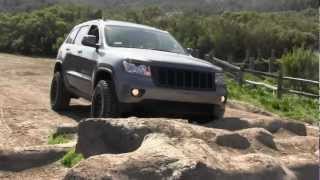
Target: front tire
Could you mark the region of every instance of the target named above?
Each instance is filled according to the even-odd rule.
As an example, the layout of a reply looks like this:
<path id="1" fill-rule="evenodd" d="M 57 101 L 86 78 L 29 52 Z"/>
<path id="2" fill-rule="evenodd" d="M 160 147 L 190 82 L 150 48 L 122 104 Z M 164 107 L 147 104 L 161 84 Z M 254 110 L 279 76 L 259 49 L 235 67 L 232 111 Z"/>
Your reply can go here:
<path id="1" fill-rule="evenodd" d="M 62 76 L 60 72 L 56 72 L 54 75 L 51 85 L 50 96 L 50 100 L 51 108 L 55 111 L 60 111 L 64 110 L 69 107 L 70 99 L 71 99 L 70 95 L 66 89 L 64 84 Z"/>
<path id="2" fill-rule="evenodd" d="M 100 80 L 97 85 L 94 91 L 92 98 L 91 113 L 91 117 L 96 118 L 115 118 L 120 117 L 120 113 L 119 109 L 120 109 L 118 100 L 115 91 L 113 84 L 111 81 Z"/>
<path id="3" fill-rule="evenodd" d="M 222 120 L 224 118 L 225 110 L 225 105 L 215 105 L 214 107 L 212 117 L 213 115 L 213 120 Z"/>

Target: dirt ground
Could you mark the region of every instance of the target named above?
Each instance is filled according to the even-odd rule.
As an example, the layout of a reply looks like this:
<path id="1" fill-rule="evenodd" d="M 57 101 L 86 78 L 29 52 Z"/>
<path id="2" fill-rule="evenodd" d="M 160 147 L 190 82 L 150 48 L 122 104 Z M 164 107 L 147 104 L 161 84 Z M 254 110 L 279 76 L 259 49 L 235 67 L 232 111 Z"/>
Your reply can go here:
<path id="1" fill-rule="evenodd" d="M 88 117 L 90 108 L 89 103 L 83 100 L 72 100 L 72 105 L 69 111 L 62 114 L 58 114 L 50 109 L 49 100 L 49 91 L 54 63 L 54 59 L 34 58 L 4 54 L 0 54 L 0 150 L 15 147 L 23 147 L 47 144 L 48 138 L 53 132 L 57 125 L 67 123 L 77 123 L 82 119 Z M 57 179 L 67 171 L 57 163 L 50 165 L 34 169 L 16 173 L 10 172 L 0 172 L 0 179 L 42 179 L 46 176 L 46 179 Z M 278 117 L 249 112 L 241 108 L 236 108 L 229 106 L 226 112 L 226 119 L 232 120 L 232 118 L 243 119 L 253 119 L 261 121 L 274 119 Z M 275 134 L 278 136 L 289 136 L 287 132 Z M 241 124 L 239 124 L 239 129 L 241 129 Z"/>
<path id="2" fill-rule="evenodd" d="M 88 110 L 88 106 L 78 107 L 80 106 L 74 106 L 75 111 L 71 111 L 64 114 L 57 114 L 50 109 L 49 100 L 49 92 L 53 66 L 54 66 L 54 60 L 50 59 L 36 58 L 31 58 L 4 54 L 0 54 L 0 143 L 1 141 L 0 148 L 8 148 L 14 146 L 24 146 L 41 145 L 47 143 L 48 137 L 56 126 L 62 123 L 75 123 L 83 117 L 85 117 L 82 112 L 79 114 L 75 112 L 78 111 L 85 110 L 85 115 Z M 76 100 L 74 103 L 78 105 L 85 105 L 83 101 Z"/>

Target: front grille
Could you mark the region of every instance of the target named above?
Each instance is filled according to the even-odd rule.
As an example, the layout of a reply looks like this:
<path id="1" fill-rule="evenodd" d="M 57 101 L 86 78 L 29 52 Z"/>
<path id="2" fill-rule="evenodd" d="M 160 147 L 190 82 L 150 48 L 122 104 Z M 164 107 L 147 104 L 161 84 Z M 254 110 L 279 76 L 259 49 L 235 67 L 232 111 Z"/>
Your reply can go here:
<path id="1" fill-rule="evenodd" d="M 214 72 L 205 72 L 189 70 L 163 67 L 152 67 L 152 76 L 154 83 L 158 86 L 168 88 L 184 89 L 199 90 L 215 90 L 215 76 Z"/>

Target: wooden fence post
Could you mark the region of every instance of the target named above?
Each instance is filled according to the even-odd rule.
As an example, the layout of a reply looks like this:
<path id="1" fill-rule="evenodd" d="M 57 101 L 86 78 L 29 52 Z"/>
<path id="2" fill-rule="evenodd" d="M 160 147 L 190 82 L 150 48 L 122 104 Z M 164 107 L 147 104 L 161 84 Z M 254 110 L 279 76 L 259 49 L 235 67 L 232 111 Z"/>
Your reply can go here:
<path id="1" fill-rule="evenodd" d="M 215 57 L 214 53 L 215 55 L 214 50 L 211 50 L 210 52 L 205 55 L 205 60 L 206 60 L 211 63 L 214 64 L 214 59 L 213 58 Z"/>
<path id="2" fill-rule="evenodd" d="M 250 70 L 254 70 L 255 68 L 255 66 L 254 57 L 249 57 L 249 68 Z"/>
<path id="3" fill-rule="evenodd" d="M 246 49 L 246 51 L 244 63 L 245 64 L 249 63 L 250 54 L 250 50 L 248 49 Z"/>
<path id="4" fill-rule="evenodd" d="M 277 89 L 277 96 L 280 100 L 281 99 L 283 91 L 283 68 L 281 64 L 280 64 L 278 76 L 278 80 L 277 85 L 278 86 Z"/>
<path id="5" fill-rule="evenodd" d="M 227 61 L 228 63 L 232 63 L 233 61 L 233 55 L 228 55 L 227 57 Z"/>
<path id="6" fill-rule="evenodd" d="M 270 73 L 274 72 L 273 71 L 273 64 L 275 61 L 275 51 L 276 50 L 272 49 L 271 54 L 271 58 L 269 58 L 268 71 Z"/>
<path id="7" fill-rule="evenodd" d="M 242 65 L 240 68 L 240 72 L 239 70 L 237 79 L 239 86 L 242 86 L 244 81 L 243 79 L 244 77 L 244 69 L 243 71 L 244 67 Z"/>
<path id="8" fill-rule="evenodd" d="M 207 53 L 206 55 L 205 53 L 204 59 L 207 61 L 212 63 L 212 58 L 210 54 L 211 53 Z"/>
<path id="9" fill-rule="evenodd" d="M 212 50 L 209 52 L 209 56 L 212 61 L 213 61 L 213 59 L 215 56 L 215 52 L 216 51 Z"/>
<path id="10" fill-rule="evenodd" d="M 199 58 L 200 54 L 199 49 L 194 49 L 194 57 Z"/>
<path id="11" fill-rule="evenodd" d="M 262 58 L 262 53 L 260 47 L 257 51 L 257 58 L 256 58 L 259 62 Z"/>
<path id="12" fill-rule="evenodd" d="M 288 48 L 284 48 L 282 56 L 283 55 L 284 55 L 288 53 Z"/>

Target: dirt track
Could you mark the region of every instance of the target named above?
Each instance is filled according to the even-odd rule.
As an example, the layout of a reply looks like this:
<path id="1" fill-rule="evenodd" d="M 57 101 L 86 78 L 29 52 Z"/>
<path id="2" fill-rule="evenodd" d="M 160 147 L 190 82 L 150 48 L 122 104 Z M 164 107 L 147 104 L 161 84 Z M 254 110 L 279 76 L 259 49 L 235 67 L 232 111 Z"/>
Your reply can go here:
<path id="1" fill-rule="evenodd" d="M 49 88 L 52 75 L 52 70 L 54 61 L 50 59 L 34 58 L 30 58 L 19 56 L 15 56 L 4 54 L 0 54 L 0 143 L 1 141 L 0 148 L 6 148 L 14 146 L 26 146 L 46 144 L 49 136 L 56 125 L 63 123 L 74 123 L 86 115 L 86 113 L 78 114 L 72 111 L 68 112 L 64 115 L 60 115 L 50 110 L 49 105 Z M 82 107 L 74 106 L 74 110 L 88 110 L 87 106 Z M 75 104 L 84 104 L 81 102 L 76 100 Z"/>
<path id="2" fill-rule="evenodd" d="M 61 115 L 50 110 L 49 103 L 49 89 L 54 61 L 50 59 L 36 58 L 31 58 L 20 56 L 16 56 L 5 54 L 0 54 L 0 143 L 0 149 L 11 149 L 14 147 L 22 147 L 40 145 L 44 145 L 48 143 L 48 138 L 56 126 L 62 123 L 75 123 L 83 117 L 87 117 L 88 109 L 85 103 L 77 100 L 73 103 L 83 106 L 72 106 L 74 110 Z M 0 172 L 0 179 L 41 179 L 45 178 L 50 179 L 56 179 L 65 173 L 65 169 L 58 162 L 44 167 L 40 167 L 30 170 L 17 173 L 9 172 Z"/>
<path id="3" fill-rule="evenodd" d="M 54 60 L 41 58 L 33 58 L 4 54 L 0 54 L 0 143 L 0 150 L 15 147 L 21 147 L 47 144 L 48 137 L 54 130 L 57 125 L 64 123 L 76 123 L 80 120 L 89 116 L 89 104 L 81 100 L 73 100 L 72 105 L 69 111 L 63 114 L 58 114 L 52 111 L 49 106 L 49 88 L 51 80 Z M 234 129 L 242 129 L 249 128 L 244 125 L 238 120 L 245 119 L 253 119 L 260 122 L 277 119 L 279 117 L 262 115 L 262 114 L 248 112 L 242 108 L 232 108 L 229 106 L 226 113 L 226 122 L 229 122 L 230 126 L 234 126 Z M 0 173 L 0 179 L 5 177 L 14 179 L 20 177 L 35 179 L 43 177 L 48 175 L 45 168 L 38 168 L 40 171 L 32 170 L 28 170 L 24 172 L 14 173 Z M 293 132 L 285 131 L 280 131 L 273 136 L 290 136 Z M 314 136 L 318 136 L 316 127 L 312 127 L 310 132 L 308 128 L 307 134 Z M 47 176 L 52 179 L 58 178 L 50 171 L 51 176 Z M 215 125 L 215 127 L 226 129 L 225 125 Z M 55 169 L 57 165 L 49 165 L 49 169 Z M 66 172 L 58 167 L 60 173 Z"/>

